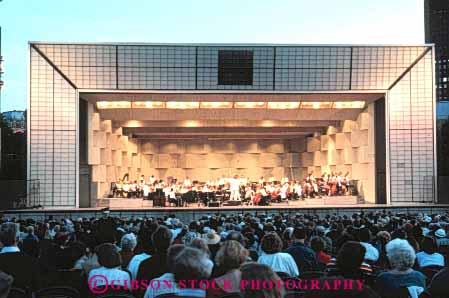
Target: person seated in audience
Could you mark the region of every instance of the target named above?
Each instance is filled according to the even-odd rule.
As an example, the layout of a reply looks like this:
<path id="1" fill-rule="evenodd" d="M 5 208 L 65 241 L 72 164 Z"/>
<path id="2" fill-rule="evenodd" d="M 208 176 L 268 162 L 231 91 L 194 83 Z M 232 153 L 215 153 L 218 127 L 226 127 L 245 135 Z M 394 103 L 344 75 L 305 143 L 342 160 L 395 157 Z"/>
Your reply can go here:
<path id="1" fill-rule="evenodd" d="M 218 250 L 219 250 L 220 246 L 221 237 L 217 234 L 215 230 L 209 228 L 206 233 L 202 235 L 203 239 L 207 245 L 210 252 L 211 259 L 214 259 Z"/>
<path id="2" fill-rule="evenodd" d="M 391 240 L 391 236 L 389 232 L 387 231 L 379 231 L 376 236 L 376 245 L 375 245 L 379 252 L 379 258 L 377 262 L 376 261 L 376 265 L 382 268 L 384 268 L 388 267 L 388 260 L 386 254 L 386 244 Z"/>
<path id="3" fill-rule="evenodd" d="M 121 257 L 117 250 L 116 246 L 110 243 L 106 243 L 100 245 L 97 249 L 98 261 L 101 267 L 91 270 L 88 277 L 88 282 L 89 280 L 92 285 L 94 280 L 96 283 L 96 287 L 106 286 L 106 281 L 110 286 L 114 281 L 114 285 L 124 287 L 126 283 L 129 284 L 131 277 L 129 273 L 120 269 L 121 267 Z M 95 276 L 102 276 L 102 278 L 95 278 Z"/>
<path id="4" fill-rule="evenodd" d="M 11 289 L 13 282 L 13 277 L 1 271 L 0 272 L 0 298 L 7 298 L 9 297 L 9 293 Z"/>
<path id="5" fill-rule="evenodd" d="M 412 246 L 406 240 L 400 239 L 395 239 L 386 244 L 386 250 L 388 259 L 391 266 L 391 270 L 380 273 L 377 277 L 375 286 L 381 295 L 385 294 L 389 291 L 413 286 L 418 286 L 425 290 L 426 284 L 426 279 L 425 275 L 418 271 L 413 270 L 412 267 L 415 261 L 415 252 Z"/>
<path id="6" fill-rule="evenodd" d="M 326 231 L 325 227 L 320 225 L 315 228 L 316 233 L 316 237 L 317 236 L 323 240 L 325 244 L 324 248 L 324 252 L 328 253 L 332 253 L 333 249 L 333 245 L 332 240 L 330 237 L 326 236 Z"/>
<path id="7" fill-rule="evenodd" d="M 332 257 L 324 252 L 325 243 L 320 237 L 316 236 L 315 236 L 311 238 L 310 244 L 312 249 L 315 253 L 317 260 L 320 269 L 324 269 L 329 262 L 330 262 Z"/>
<path id="8" fill-rule="evenodd" d="M 137 244 L 137 240 L 136 236 L 132 233 L 128 233 L 124 235 L 123 235 L 121 239 L 121 243 L 120 246 L 121 248 L 120 253 L 122 260 L 122 268 L 127 268 L 129 264 L 134 255 L 134 250 Z"/>
<path id="9" fill-rule="evenodd" d="M 217 286 L 217 288 L 210 287 L 207 291 L 207 298 L 218 298 L 229 293 L 238 293 L 240 290 L 241 274 L 239 267 L 247 260 L 249 253 L 240 243 L 234 240 L 229 240 L 224 242 L 218 251 L 215 260 L 215 265 L 218 269 L 215 271 L 224 273 L 213 280 Z"/>
<path id="10" fill-rule="evenodd" d="M 446 232 L 444 229 L 440 228 L 441 229 L 436 230 L 434 234 L 437 239 L 437 243 L 439 247 L 449 247 L 449 240 L 446 236 Z"/>
<path id="11" fill-rule="evenodd" d="M 242 298 L 280 298 L 284 297 L 285 292 L 283 287 L 276 287 L 277 283 L 281 278 L 275 273 L 271 267 L 265 264 L 256 263 L 252 262 L 244 263 L 240 268 L 241 274 L 241 280 L 244 281 L 240 289 Z M 259 288 L 250 286 L 252 281 L 256 282 L 265 283 L 270 282 L 275 285 L 262 290 Z"/>
<path id="12" fill-rule="evenodd" d="M 139 233 L 138 242 L 136 249 L 135 248 L 136 253 L 130 261 L 127 269 L 131 274 L 133 279 L 137 278 L 139 267 L 141 262 L 151 257 L 153 253 L 153 244 L 151 238 L 153 232 L 150 227 L 142 227 Z M 137 246 L 142 252 L 137 253 Z M 151 227 L 155 228 L 154 226 Z M 140 243 L 140 248 L 139 246 Z"/>
<path id="13" fill-rule="evenodd" d="M 263 264 L 269 265 L 275 272 L 285 275 L 289 277 L 296 277 L 299 275 L 299 271 L 295 261 L 291 254 L 283 252 L 281 252 L 283 244 L 281 238 L 274 232 L 270 232 L 264 236 L 261 242 L 261 247 L 263 254 L 259 257 L 257 262 Z"/>
<path id="14" fill-rule="evenodd" d="M 170 230 L 165 226 L 160 226 L 153 234 L 151 239 L 155 249 L 155 253 L 150 257 L 142 261 L 139 266 L 138 270 L 137 279 L 142 280 L 151 280 L 161 275 L 167 271 L 167 251 L 172 241 L 172 234 Z"/>
<path id="15" fill-rule="evenodd" d="M 0 252 L 0 270 L 7 274 L 12 276 L 14 280 L 12 286 L 25 289 L 35 290 L 39 288 L 41 283 L 40 275 L 41 269 L 39 265 L 38 260 L 21 252 L 17 245 L 17 236 L 18 228 L 16 224 L 11 222 L 5 222 L 0 227 L 0 242 L 4 245 Z"/>
<path id="16" fill-rule="evenodd" d="M 427 296 L 423 296 L 425 297 L 434 298 L 446 298 L 448 297 L 449 289 L 449 268 L 447 267 L 441 270 L 435 275 L 433 277 L 426 292 Z"/>
<path id="17" fill-rule="evenodd" d="M 204 252 L 194 248 L 188 247 L 182 250 L 174 260 L 173 269 L 174 279 L 177 284 L 182 280 L 187 280 L 200 281 L 209 279 L 213 268 L 213 263 Z M 188 297 L 196 297 L 201 298 L 206 297 L 206 289 L 202 288 L 199 282 L 195 282 L 193 286 L 185 287 L 178 287 L 176 294 L 179 297 L 187 296 Z"/>
<path id="18" fill-rule="evenodd" d="M 431 266 L 439 266 L 444 267 L 445 263 L 444 256 L 437 252 L 438 250 L 437 244 L 435 238 L 428 236 L 423 238 L 421 245 L 422 251 L 417 253 L 416 256 L 417 263 L 420 268 Z"/>
<path id="19" fill-rule="evenodd" d="M 326 272 L 331 276 L 338 276 L 350 279 L 360 279 L 365 280 L 367 284 L 372 284 L 372 277 L 373 271 L 370 265 L 365 263 L 364 262 L 366 251 L 365 247 L 356 241 L 346 241 L 343 245 L 339 251 L 336 260 L 331 260 L 328 264 L 326 268 Z"/>
<path id="20" fill-rule="evenodd" d="M 359 240 L 361 245 L 365 247 L 366 251 L 365 256 L 365 261 L 369 262 L 369 263 L 373 264 L 378 261 L 379 257 L 379 252 L 377 248 L 370 243 L 371 239 L 371 233 L 369 229 L 365 227 L 366 228 L 361 228 L 358 233 L 358 238 Z"/>
<path id="21" fill-rule="evenodd" d="M 212 257 L 211 252 L 208 245 L 207 244 L 206 240 L 205 240 L 202 238 L 195 238 L 190 242 L 191 243 L 187 246 L 190 247 L 198 249 L 204 253 L 210 258 Z"/>
<path id="22" fill-rule="evenodd" d="M 37 258 L 39 254 L 39 241 L 38 237 L 34 234 L 34 226 L 28 226 L 27 229 L 27 233 L 25 237 L 22 241 L 22 243 L 21 247 L 24 253 L 25 253 L 33 257 Z"/>
<path id="23" fill-rule="evenodd" d="M 161 287 L 150 287 L 152 286 L 147 287 L 144 298 L 153 298 L 160 295 L 167 294 L 176 294 L 179 289 L 178 288 L 175 282 L 174 276 L 173 271 L 174 273 L 174 263 L 176 258 L 180 253 L 186 246 L 182 244 L 174 244 L 169 247 L 167 254 L 167 272 L 156 278 L 152 280 L 153 284 L 157 284 L 160 283 Z M 168 282 L 171 286 L 166 286 Z"/>
<path id="24" fill-rule="evenodd" d="M 314 251 L 310 247 L 306 246 L 305 242 L 307 237 L 306 230 L 304 227 L 294 227 L 292 235 L 292 243 L 289 248 L 285 251 L 290 254 L 294 259 L 298 269 L 302 272 L 315 271 L 319 269 L 319 267 Z"/>

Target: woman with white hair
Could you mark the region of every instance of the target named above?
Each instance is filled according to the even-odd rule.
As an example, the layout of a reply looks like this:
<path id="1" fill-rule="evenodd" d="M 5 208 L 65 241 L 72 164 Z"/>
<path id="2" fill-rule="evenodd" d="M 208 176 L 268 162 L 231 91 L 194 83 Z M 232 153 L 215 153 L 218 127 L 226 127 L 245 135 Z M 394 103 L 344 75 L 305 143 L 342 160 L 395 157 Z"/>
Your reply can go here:
<path id="1" fill-rule="evenodd" d="M 409 244 L 407 240 L 399 239 L 395 239 L 387 243 L 386 250 L 387 257 L 391 267 L 389 271 L 384 272 L 379 275 L 376 280 L 376 288 L 381 292 L 385 293 L 389 291 L 401 288 L 406 288 L 416 286 L 425 289 L 426 285 L 426 277 L 421 272 L 413 270 L 412 267 L 414 265 L 416 256 L 413 247 Z"/>
<path id="2" fill-rule="evenodd" d="M 122 258 L 122 268 L 127 268 L 128 265 L 131 259 L 133 258 L 134 254 L 134 250 L 137 245 L 137 240 L 136 236 L 132 233 L 127 233 L 121 238 L 120 249 L 121 247 L 120 254 Z"/>

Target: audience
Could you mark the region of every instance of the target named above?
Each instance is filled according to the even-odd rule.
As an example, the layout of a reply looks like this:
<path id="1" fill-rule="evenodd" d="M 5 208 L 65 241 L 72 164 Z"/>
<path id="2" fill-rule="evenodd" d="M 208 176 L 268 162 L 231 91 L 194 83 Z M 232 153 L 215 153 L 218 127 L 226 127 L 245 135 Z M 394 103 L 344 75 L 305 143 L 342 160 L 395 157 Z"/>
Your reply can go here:
<path id="1" fill-rule="evenodd" d="M 160 218 L 117 218 L 106 211 L 101 218 L 84 218 L 56 220 L 50 217 L 44 220 L 22 219 L 0 219 L 0 297 L 12 286 L 32 291 L 55 284 L 76 287 L 83 295 L 87 292 L 86 281 L 98 274 L 105 275 L 110 280 L 123 281 L 120 285 L 132 278 L 160 283 L 159 287 L 141 287 L 132 291 L 138 297 L 154 298 L 162 294 L 216 298 L 228 295 L 239 295 L 243 297 L 281 297 L 292 290 L 286 290 L 283 285 L 257 291 L 248 287 L 242 289 L 241 285 L 250 280 L 265 280 L 268 284 L 298 278 L 304 280 L 317 279 L 321 282 L 332 283 L 345 280 L 363 280 L 363 287 L 356 291 L 307 291 L 306 297 L 354 297 L 375 298 L 400 297 L 399 292 L 421 298 L 436 297 L 448 297 L 449 287 L 449 276 L 446 262 L 449 240 L 445 231 L 449 226 L 449 214 L 415 214 L 383 212 L 358 213 L 351 215 L 333 215 L 321 216 L 309 214 L 213 214 L 184 223 L 173 214 Z M 71 283 L 68 273 L 79 277 L 83 284 Z M 199 281 L 186 287 L 185 280 Z M 96 286 L 105 285 L 105 281 L 98 280 Z M 216 287 L 206 287 L 206 281 Z"/>

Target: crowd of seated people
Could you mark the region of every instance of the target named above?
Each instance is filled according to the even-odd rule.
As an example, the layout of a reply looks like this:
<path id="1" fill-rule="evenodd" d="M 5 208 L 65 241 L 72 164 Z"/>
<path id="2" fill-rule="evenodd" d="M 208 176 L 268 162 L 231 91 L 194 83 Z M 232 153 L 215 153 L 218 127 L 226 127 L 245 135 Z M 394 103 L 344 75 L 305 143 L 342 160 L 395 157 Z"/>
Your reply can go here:
<path id="1" fill-rule="evenodd" d="M 212 179 L 205 182 L 193 181 L 188 177 L 183 180 L 179 180 L 175 177 L 171 177 L 165 180 L 156 178 L 152 174 L 148 180 L 142 174 L 138 180 L 129 180 L 129 175 L 125 174 L 123 178 L 114 183 L 111 188 L 111 196 L 115 197 L 151 199 L 160 196 L 164 196 L 170 202 L 179 206 L 193 202 L 200 202 L 206 204 L 210 201 L 214 200 L 218 197 L 225 199 L 236 200 L 242 200 L 252 205 L 266 205 L 272 202 L 280 202 L 284 200 L 301 199 L 327 196 L 346 195 L 352 186 L 349 179 L 349 172 L 343 175 L 342 172 L 328 174 L 324 173 L 320 177 L 316 178 L 311 171 L 305 178 L 298 180 L 290 180 L 286 177 L 280 178 L 276 178 L 272 177 L 266 180 L 264 177 L 260 177 L 258 181 L 254 181 L 247 177 L 239 177 L 238 175 L 228 178 L 224 177 L 217 179 Z"/>
<path id="2" fill-rule="evenodd" d="M 31 293 L 58 286 L 69 287 L 78 291 L 80 297 L 98 297 L 89 291 L 92 280 L 99 276 L 107 277 L 96 281 L 95 288 L 107 291 L 120 291 L 138 297 L 152 298 L 167 294 L 171 297 L 241 297 L 246 298 L 319 297 L 385 297 L 430 297 L 434 298 L 449 297 L 448 240 L 449 214 L 416 214 L 380 212 L 376 213 L 356 213 L 351 216 L 341 215 L 329 215 L 322 217 L 310 214 L 248 214 L 231 215 L 215 214 L 185 223 L 171 214 L 162 218 L 118 218 L 105 211 L 100 218 L 68 218 L 55 220 L 50 217 L 45 220 L 2 218 L 0 222 L 0 297 L 7 297 L 7 292 L 12 288 Z M 130 279 L 142 281 L 137 288 L 130 286 Z M 185 281 L 195 281 L 186 286 Z M 207 286 L 206 281 L 216 286 Z M 144 287 L 149 284 L 160 285 Z"/>

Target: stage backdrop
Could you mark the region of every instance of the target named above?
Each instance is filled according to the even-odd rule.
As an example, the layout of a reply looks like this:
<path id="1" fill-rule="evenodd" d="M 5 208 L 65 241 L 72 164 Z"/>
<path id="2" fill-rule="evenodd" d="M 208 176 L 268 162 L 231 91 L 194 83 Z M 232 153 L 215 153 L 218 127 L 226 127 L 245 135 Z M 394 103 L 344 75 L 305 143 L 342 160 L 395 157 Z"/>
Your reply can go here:
<path id="1" fill-rule="evenodd" d="M 143 173 L 147 178 L 152 175 L 163 179 L 170 176 L 182 179 L 186 177 L 203 182 L 223 176 L 227 177 L 237 174 L 257 181 L 261 177 L 285 177 L 303 179 L 312 169 L 316 176 L 333 171 L 349 171 L 351 179 L 358 180 L 358 188 L 367 201 L 374 201 L 374 179 L 370 179 L 374 173 L 374 147 L 372 129 L 372 114 L 369 107 L 354 121 L 350 120 L 342 122 L 340 127 L 329 127 L 326 134 L 288 140 L 212 140 L 208 139 L 186 140 L 167 140 L 133 139 L 123 135 L 121 128 L 115 128 L 111 120 L 101 120 L 99 115 L 89 108 L 89 151 L 89 163 L 92 167 L 92 199 L 108 196 L 111 183 L 129 173 L 130 179 L 137 179 Z"/>

